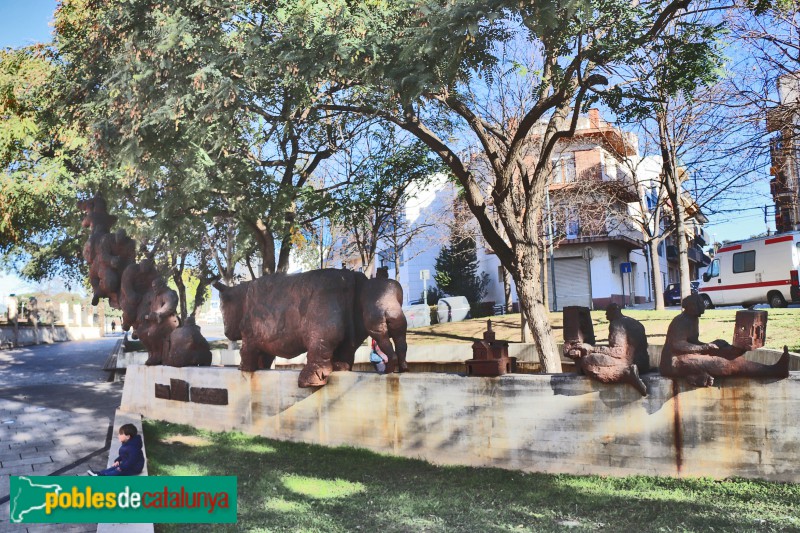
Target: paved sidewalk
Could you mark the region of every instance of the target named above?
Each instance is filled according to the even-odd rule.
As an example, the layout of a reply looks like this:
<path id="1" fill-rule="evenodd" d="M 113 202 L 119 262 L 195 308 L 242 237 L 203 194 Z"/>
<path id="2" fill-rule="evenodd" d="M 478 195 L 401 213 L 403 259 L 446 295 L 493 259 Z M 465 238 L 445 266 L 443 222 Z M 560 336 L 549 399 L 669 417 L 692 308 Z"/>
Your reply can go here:
<path id="1" fill-rule="evenodd" d="M 97 524 L 70 524 L 30 525 L 9 523 L 9 475 L 85 475 L 87 468 L 100 469 L 105 468 L 110 440 L 115 430 L 111 427 L 115 411 L 120 402 L 122 383 L 107 383 L 107 373 L 102 371 L 104 361 L 116 343 L 115 337 L 91 341 L 74 341 L 60 344 L 35 346 L 0 352 L 0 532 L 96 531 Z"/>

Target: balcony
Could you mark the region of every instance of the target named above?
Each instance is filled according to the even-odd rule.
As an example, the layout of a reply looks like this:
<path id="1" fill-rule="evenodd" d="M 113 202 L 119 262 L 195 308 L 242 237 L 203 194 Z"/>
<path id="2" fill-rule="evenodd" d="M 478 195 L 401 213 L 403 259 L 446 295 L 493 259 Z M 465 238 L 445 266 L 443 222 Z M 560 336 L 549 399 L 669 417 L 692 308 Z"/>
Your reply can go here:
<path id="1" fill-rule="evenodd" d="M 794 116 L 794 112 L 792 106 L 780 105 L 767 110 L 766 115 L 767 131 L 771 133 L 792 126 Z"/>
<path id="2" fill-rule="evenodd" d="M 693 245 L 699 248 L 701 248 L 708 245 L 706 232 L 702 228 L 698 227 L 695 230 L 695 234 L 693 242 Z"/>
<path id="3" fill-rule="evenodd" d="M 770 192 L 773 197 L 792 196 L 793 192 L 786 185 L 782 178 L 774 178 L 770 180 Z"/>
<path id="4" fill-rule="evenodd" d="M 634 230 L 622 225 L 615 225 L 604 223 L 597 225 L 572 223 L 569 227 L 565 237 L 563 233 L 558 245 L 577 244 L 586 244 L 606 242 L 615 242 L 631 249 L 635 249 L 642 248 L 644 245 L 641 239 L 641 235 Z"/>
<path id="5" fill-rule="evenodd" d="M 688 250 L 688 261 L 701 265 L 706 265 L 710 264 L 710 258 L 704 254 L 700 248 L 692 246 Z"/>

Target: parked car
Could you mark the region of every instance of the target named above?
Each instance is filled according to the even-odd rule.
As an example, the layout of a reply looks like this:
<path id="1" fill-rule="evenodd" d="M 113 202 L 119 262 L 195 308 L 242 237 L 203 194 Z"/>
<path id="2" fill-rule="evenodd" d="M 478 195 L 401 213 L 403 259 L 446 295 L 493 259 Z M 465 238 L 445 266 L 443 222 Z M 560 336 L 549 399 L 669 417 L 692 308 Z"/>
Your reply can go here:
<path id="1" fill-rule="evenodd" d="M 681 289 L 679 283 L 670 283 L 667 287 L 663 294 L 664 298 L 664 305 L 681 305 Z M 699 287 L 699 280 L 690 281 L 690 289 L 692 294 L 697 294 Z"/>

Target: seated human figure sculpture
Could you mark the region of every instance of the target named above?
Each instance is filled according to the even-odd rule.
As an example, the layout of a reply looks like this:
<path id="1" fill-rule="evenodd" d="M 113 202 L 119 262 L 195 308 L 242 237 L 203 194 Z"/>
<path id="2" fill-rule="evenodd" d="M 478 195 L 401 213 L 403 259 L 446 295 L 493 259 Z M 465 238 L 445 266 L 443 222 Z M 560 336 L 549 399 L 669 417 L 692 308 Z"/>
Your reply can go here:
<path id="1" fill-rule="evenodd" d="M 138 312 L 139 318 L 137 322 L 136 331 L 142 342 L 150 354 L 145 363 L 147 365 L 158 365 L 163 363 L 169 352 L 171 335 L 180 325 L 176 313 L 178 302 L 178 296 L 176 292 L 169 288 L 163 278 L 159 276 L 152 281 L 150 292 L 146 293 L 139 306 Z"/>
<path id="2" fill-rule="evenodd" d="M 789 355 L 786 346 L 780 360 L 771 366 L 747 360 L 743 355 L 747 351 L 722 340 L 716 340 L 710 343 L 704 343 L 699 340 L 699 318 L 704 312 L 705 306 L 701 296 L 695 293 L 683 299 L 682 304 L 683 311 L 671 323 L 668 329 L 659 367 L 660 373 L 664 376 L 672 378 L 684 377 L 690 385 L 701 387 L 712 386 L 716 377 L 767 377 L 784 378 L 789 376 Z"/>
<path id="3" fill-rule="evenodd" d="M 647 350 L 647 339 L 644 326 L 635 319 L 623 315 L 618 305 L 613 303 L 607 307 L 606 317 L 609 321 L 609 346 L 596 346 L 586 343 L 567 343 L 563 349 L 568 357 L 575 359 L 578 366 L 585 374 L 602 383 L 626 383 L 631 385 L 643 396 L 647 395 L 646 387 L 638 373 L 649 371 L 649 358 Z"/>

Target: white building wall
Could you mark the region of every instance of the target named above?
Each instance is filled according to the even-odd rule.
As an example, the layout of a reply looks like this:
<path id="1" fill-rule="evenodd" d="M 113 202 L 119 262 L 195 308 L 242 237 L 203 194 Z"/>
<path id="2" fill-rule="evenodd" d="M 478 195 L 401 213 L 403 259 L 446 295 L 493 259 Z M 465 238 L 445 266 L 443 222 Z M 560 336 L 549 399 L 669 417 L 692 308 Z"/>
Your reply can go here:
<path id="1" fill-rule="evenodd" d="M 405 304 L 423 298 L 424 287 L 434 287 L 435 261 L 442 246 L 447 240 L 449 233 L 445 224 L 438 224 L 426 230 L 426 234 L 412 241 L 402 253 L 402 258 L 398 280 L 403 287 Z M 433 218 L 441 218 L 443 213 L 451 213 L 456 191 L 445 175 L 437 175 L 428 186 L 412 188 L 411 199 L 406 203 L 405 210 L 406 221 L 411 224 L 429 223 Z M 420 278 L 420 270 L 430 270 L 430 279 L 424 282 Z"/>

